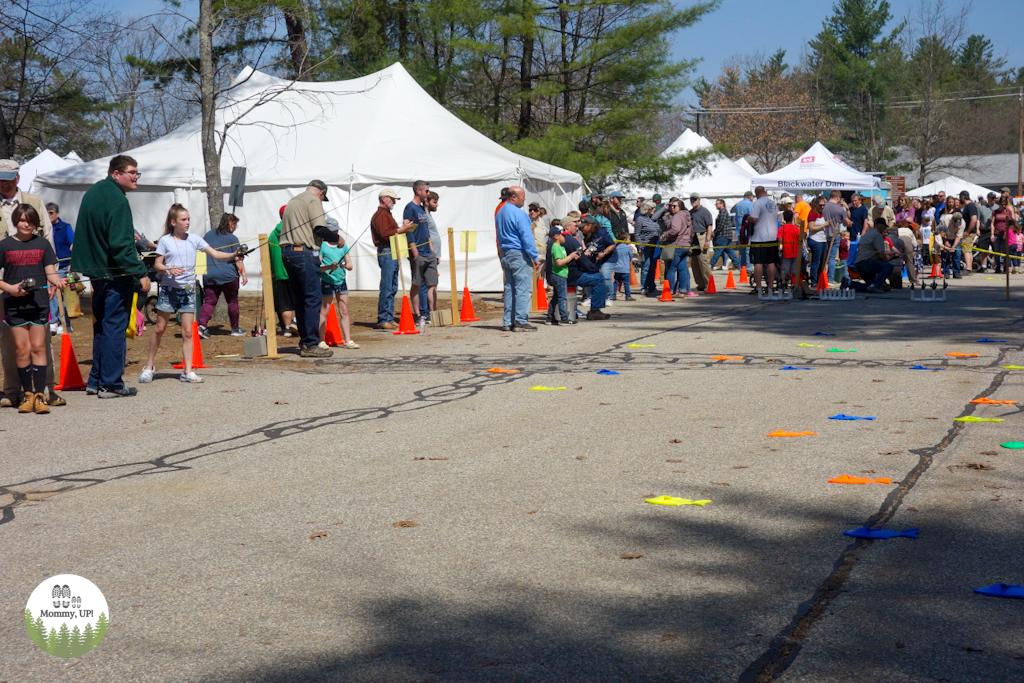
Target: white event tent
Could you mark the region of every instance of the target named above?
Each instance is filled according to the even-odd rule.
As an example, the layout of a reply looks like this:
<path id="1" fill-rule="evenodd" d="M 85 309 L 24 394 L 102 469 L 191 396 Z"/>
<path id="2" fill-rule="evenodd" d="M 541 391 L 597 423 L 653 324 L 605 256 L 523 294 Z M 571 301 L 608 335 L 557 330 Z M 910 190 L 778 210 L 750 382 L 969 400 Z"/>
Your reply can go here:
<path id="1" fill-rule="evenodd" d="M 816 142 L 813 146 L 792 163 L 772 173 L 752 176 L 749 180 L 749 189 L 762 185 L 767 191 L 800 190 L 809 190 L 825 193 L 835 189 L 847 191 L 854 190 L 881 191 L 881 186 L 879 178 L 856 170 L 833 154 L 821 142 Z"/>
<path id="2" fill-rule="evenodd" d="M 963 189 L 969 192 L 972 200 L 976 200 L 979 196 L 986 197 L 991 190 L 982 186 L 969 182 L 955 176 L 950 176 L 909 191 L 905 194 L 912 197 L 930 197 L 944 191 L 947 196 L 958 196 Z"/>
<path id="3" fill-rule="evenodd" d="M 702 203 L 714 213 L 714 203 L 706 200 L 724 199 L 729 208 L 741 199 L 744 193 L 750 189 L 750 175 L 731 160 L 721 155 L 714 155 L 706 161 L 707 173 L 695 172 L 682 177 L 666 187 L 635 189 L 632 194 L 647 197 L 657 192 L 667 197 L 674 196 L 686 198 L 693 192 L 699 193 L 704 200 Z M 660 155 L 663 157 L 688 153 L 714 146 L 704 137 L 688 128 Z"/>
<path id="4" fill-rule="evenodd" d="M 740 157 L 733 161 L 736 165 L 746 172 L 751 176 L 758 175 L 758 171 L 743 157 Z"/>
<path id="5" fill-rule="evenodd" d="M 358 79 L 336 82 L 297 82 L 280 79 L 246 68 L 222 96 L 217 113 L 217 129 L 222 135 L 226 121 L 231 122 L 222 156 L 221 173 L 227 212 L 232 210 L 227 195 L 233 166 L 247 167 L 245 202 L 234 211 L 240 220 L 237 234 L 255 248 L 257 233 L 269 233 L 277 223 L 279 207 L 303 190 L 311 179 L 321 179 L 328 185 L 327 216 L 336 218 L 352 250 L 354 269 L 349 275 L 350 289 L 375 290 L 379 288 L 379 270 L 369 228 L 381 188 L 393 188 L 402 199 L 392 213 L 400 223 L 403 206 L 412 198 L 411 183 L 426 179 L 441 197 L 435 218 L 444 243 L 440 289 L 449 290 L 447 230 L 477 231 L 476 250 L 469 258 L 469 285 L 473 290 L 494 291 L 502 289 L 502 276 L 494 240 L 494 213 L 502 187 L 523 185 L 529 201 L 537 201 L 554 216 L 562 216 L 577 205 L 582 193 L 581 175 L 517 155 L 468 126 L 429 96 L 399 63 Z M 142 174 L 137 191 L 128 194 L 136 227 L 155 241 L 172 202 L 183 203 L 193 215 L 191 231 L 203 235 L 209 228 L 198 117 L 150 144 L 125 152 L 137 160 Z M 109 157 L 38 177 L 44 199 L 60 203 L 63 218 L 74 224 L 83 193 L 106 174 Z M 459 289 L 464 285 L 463 254 L 457 254 Z M 259 286 L 259 277 L 250 277 L 249 290 Z M 250 271 L 258 271 L 258 262 L 250 259 Z"/>
<path id="6" fill-rule="evenodd" d="M 47 149 L 20 166 L 18 187 L 23 192 L 37 194 L 38 189 L 34 182 L 37 176 L 76 165 L 82 163 L 80 159 L 74 162 L 70 157 L 71 152 L 68 157 L 62 158 L 52 151 Z"/>

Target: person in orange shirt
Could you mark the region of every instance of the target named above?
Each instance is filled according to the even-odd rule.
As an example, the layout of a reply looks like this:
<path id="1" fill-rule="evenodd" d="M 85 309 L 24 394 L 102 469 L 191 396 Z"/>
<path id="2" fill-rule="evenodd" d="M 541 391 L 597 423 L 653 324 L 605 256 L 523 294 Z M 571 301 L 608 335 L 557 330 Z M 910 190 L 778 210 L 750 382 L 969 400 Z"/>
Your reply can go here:
<path id="1" fill-rule="evenodd" d="M 782 271 L 781 276 L 784 283 L 790 283 L 796 286 L 797 281 L 792 279 L 796 272 L 797 257 L 802 246 L 799 242 L 801 232 L 799 227 L 793 223 L 795 213 L 791 210 L 787 209 L 783 211 L 783 224 L 779 229 L 777 240 L 781 243 L 782 255 Z"/>
<path id="2" fill-rule="evenodd" d="M 796 203 L 793 208 L 796 218 L 798 219 L 796 225 L 801 228 L 806 229 L 807 225 L 808 216 L 811 210 L 811 206 L 805 201 L 802 193 L 796 193 L 795 196 Z"/>

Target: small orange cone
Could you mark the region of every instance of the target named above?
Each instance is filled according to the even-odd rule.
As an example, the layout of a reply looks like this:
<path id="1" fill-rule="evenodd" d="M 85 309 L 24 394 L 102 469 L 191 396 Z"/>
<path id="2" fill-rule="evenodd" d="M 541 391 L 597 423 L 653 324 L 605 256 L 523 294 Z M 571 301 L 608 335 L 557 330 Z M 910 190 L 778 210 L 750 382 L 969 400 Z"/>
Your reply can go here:
<path id="1" fill-rule="evenodd" d="M 938 268 L 938 264 L 934 262 L 933 261 L 930 275 L 927 277 L 934 278 L 939 277 Z"/>
<path id="2" fill-rule="evenodd" d="M 662 302 L 669 301 L 669 302 L 674 301 L 674 299 L 671 294 L 669 282 L 667 278 L 663 280 L 663 292 L 661 298 L 658 300 Z"/>
<path id="3" fill-rule="evenodd" d="M 537 287 L 537 311 L 542 311 L 547 312 L 549 305 L 546 295 L 546 290 L 543 278 L 538 278 Z"/>
<path id="4" fill-rule="evenodd" d="M 827 271 L 823 270 L 820 276 L 816 287 L 816 291 L 828 290 L 829 288 L 827 276 Z"/>
<path id="5" fill-rule="evenodd" d="M 662 279 L 662 260 L 659 258 L 656 262 L 656 280 Z"/>
<path id="6" fill-rule="evenodd" d="M 411 309 L 410 301 L 408 295 L 403 295 L 399 329 L 392 334 L 396 335 L 405 334 L 419 334 L 415 327 Z"/>
<path id="7" fill-rule="evenodd" d="M 728 271 L 727 281 L 724 289 L 737 289 L 733 274 L 731 270 Z"/>
<path id="8" fill-rule="evenodd" d="M 705 293 L 710 294 L 717 293 L 717 290 L 713 274 L 709 274 L 708 282 Z"/>
<path id="9" fill-rule="evenodd" d="M 630 263 L 630 287 L 639 287 L 640 285 L 639 281 L 636 274 L 632 261 Z"/>
<path id="10" fill-rule="evenodd" d="M 200 338 L 198 328 L 198 322 L 194 320 L 192 326 L 193 354 L 191 369 L 207 369 L 210 367 L 204 364 Z M 184 369 L 184 359 L 181 363 L 171 366 L 176 369 Z"/>
<path id="11" fill-rule="evenodd" d="M 332 301 L 326 320 L 325 337 L 324 341 L 330 346 L 339 346 L 345 343 L 340 328 L 338 315 L 334 304 Z"/>
<path id="12" fill-rule="evenodd" d="M 473 322 L 481 320 L 475 316 L 471 296 L 467 286 L 464 291 L 460 317 L 460 323 Z"/>
<path id="13" fill-rule="evenodd" d="M 741 267 L 740 271 L 739 284 L 745 284 L 749 282 L 746 267 L 745 265 Z"/>
<path id="14" fill-rule="evenodd" d="M 59 383 L 53 388 L 56 390 L 71 390 L 85 388 L 86 384 L 82 377 L 73 348 L 70 334 L 64 333 L 61 338 L 61 347 L 60 378 Z"/>

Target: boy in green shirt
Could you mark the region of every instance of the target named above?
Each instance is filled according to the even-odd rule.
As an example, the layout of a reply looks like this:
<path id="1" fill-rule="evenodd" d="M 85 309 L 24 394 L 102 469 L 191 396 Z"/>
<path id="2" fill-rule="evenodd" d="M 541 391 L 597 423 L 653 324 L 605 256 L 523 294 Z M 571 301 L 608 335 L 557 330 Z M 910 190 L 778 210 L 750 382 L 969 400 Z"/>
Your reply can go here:
<path id="1" fill-rule="evenodd" d="M 572 324 L 576 322 L 569 319 L 567 312 L 567 288 L 568 264 L 580 255 L 576 252 L 567 255 L 564 245 L 565 239 L 560 227 L 551 227 L 548 236 L 552 240 L 551 251 L 551 257 L 552 261 L 550 283 L 554 292 L 548 305 L 547 322 L 554 325 L 560 324 L 555 319 L 555 311 L 557 306 L 562 324 Z"/>

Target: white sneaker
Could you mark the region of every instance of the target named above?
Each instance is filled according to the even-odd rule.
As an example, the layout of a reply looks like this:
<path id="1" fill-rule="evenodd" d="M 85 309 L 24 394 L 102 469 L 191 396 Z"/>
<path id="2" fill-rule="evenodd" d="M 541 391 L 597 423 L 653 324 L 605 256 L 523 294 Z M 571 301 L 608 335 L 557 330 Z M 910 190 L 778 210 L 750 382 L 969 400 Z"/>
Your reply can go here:
<path id="1" fill-rule="evenodd" d="M 153 381 L 155 370 L 155 368 L 144 367 L 138 378 L 138 383 L 149 383 Z"/>
<path id="2" fill-rule="evenodd" d="M 320 341 L 318 345 L 319 348 L 327 350 L 330 350 L 330 346 L 324 341 Z"/>
<path id="3" fill-rule="evenodd" d="M 56 336 L 60 336 L 64 334 L 64 329 L 62 325 L 58 323 L 56 327 L 52 328 L 52 334 Z"/>
<path id="4" fill-rule="evenodd" d="M 613 300 L 611 299 L 606 299 L 605 306 L 606 307 L 612 307 L 612 304 Z"/>
<path id="5" fill-rule="evenodd" d="M 183 371 L 179 377 L 179 381 L 187 383 L 201 383 L 205 381 L 204 379 L 200 377 L 193 371 L 192 371 L 187 374 Z"/>
<path id="6" fill-rule="evenodd" d="M 357 349 L 361 347 L 358 344 L 351 340 L 350 340 L 343 344 L 343 348 L 353 349 Z"/>

